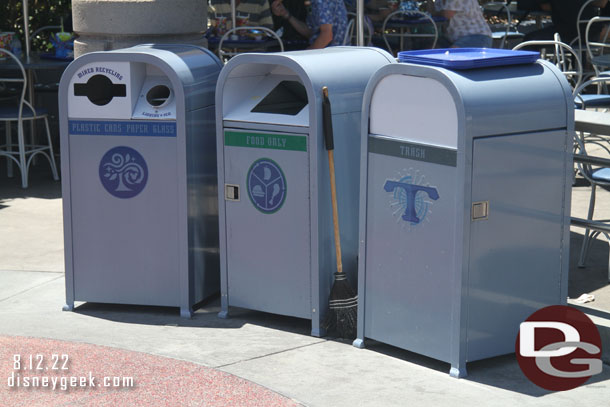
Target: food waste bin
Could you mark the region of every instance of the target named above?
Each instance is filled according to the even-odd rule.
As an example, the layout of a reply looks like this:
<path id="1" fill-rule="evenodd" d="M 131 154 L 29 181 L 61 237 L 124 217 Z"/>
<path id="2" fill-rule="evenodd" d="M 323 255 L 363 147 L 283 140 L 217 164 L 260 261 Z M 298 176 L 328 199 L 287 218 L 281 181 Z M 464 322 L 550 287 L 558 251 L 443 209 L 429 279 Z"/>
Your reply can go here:
<path id="1" fill-rule="evenodd" d="M 59 90 L 66 277 L 66 310 L 72 310 L 75 301 L 180 307 L 180 315 L 190 318 L 193 305 L 219 290 L 216 160 L 214 102 L 216 81 L 222 65 L 214 55 L 205 49 L 188 45 L 146 45 L 120 50 L 86 54 L 73 62 L 63 74 Z"/>
<path id="2" fill-rule="evenodd" d="M 366 89 L 362 117 L 358 332 L 354 345 L 362 348 L 367 337 L 452 364 L 450 374 L 457 377 L 466 376 L 466 363 L 513 352 L 520 323 L 540 307 L 566 303 L 568 274 L 570 197 L 572 169 L 573 100 L 568 82 L 556 67 L 537 58 L 537 53 L 504 53 L 492 64 L 485 58 L 496 57 L 493 50 L 434 50 L 415 53 L 414 63 L 402 63 L 385 66 L 374 75 Z"/>
<path id="3" fill-rule="evenodd" d="M 221 317 L 227 317 L 229 306 L 233 306 L 308 319 L 312 320 L 312 335 L 321 336 L 320 322 L 328 308 L 328 298 L 335 268 L 335 261 L 328 163 L 322 132 L 322 87 L 328 86 L 331 104 L 335 143 L 336 177 L 344 268 L 354 284 L 356 280 L 358 224 L 358 181 L 360 150 L 359 142 L 362 96 L 366 85 L 374 71 L 394 61 L 387 52 L 374 48 L 332 47 L 323 50 L 290 52 L 274 54 L 245 54 L 234 57 L 225 66 L 219 78 L 217 90 L 217 140 L 219 187 L 219 209 L 221 268 Z"/>

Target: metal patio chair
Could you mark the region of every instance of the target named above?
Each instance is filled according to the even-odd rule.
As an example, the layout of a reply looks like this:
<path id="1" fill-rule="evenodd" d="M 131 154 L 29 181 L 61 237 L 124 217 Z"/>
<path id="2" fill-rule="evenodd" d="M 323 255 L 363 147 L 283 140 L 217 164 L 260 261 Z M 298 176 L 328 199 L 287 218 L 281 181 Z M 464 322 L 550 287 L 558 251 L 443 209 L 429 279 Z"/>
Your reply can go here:
<path id="1" fill-rule="evenodd" d="M 495 43 L 499 42 L 499 48 L 505 48 L 508 40 L 522 40 L 525 34 L 517 31 L 516 26 L 512 21 L 512 16 L 508 3 L 502 2 L 488 2 L 483 5 L 483 12 L 487 15 L 493 14 L 499 16 L 506 17 L 506 23 L 502 25 L 501 29 L 497 30 L 493 24 L 488 23 L 492 31 L 492 38 Z"/>
<path id="2" fill-rule="evenodd" d="M 395 38 L 399 39 L 399 51 L 409 49 L 435 48 L 439 35 L 439 31 L 434 20 L 429 14 L 415 10 L 398 10 L 388 15 L 385 19 L 382 26 L 382 34 L 387 50 L 395 56 L 388 39 Z M 417 42 L 430 43 L 423 46 Z M 408 42 L 405 47 L 405 40 Z"/>
<path id="3" fill-rule="evenodd" d="M 610 187 L 610 167 L 607 159 L 592 163 L 591 159 L 604 157 L 591 157 L 587 149 L 594 146 L 608 157 L 610 153 L 610 146 L 607 141 L 610 134 L 597 134 L 608 126 L 597 125 L 599 120 L 607 122 L 610 117 L 610 113 L 589 111 L 577 112 L 591 118 L 586 120 L 582 118 L 578 119 L 579 124 L 575 133 L 575 153 L 585 157 L 589 157 L 589 161 L 575 163 L 578 171 L 591 185 L 591 191 L 588 212 L 586 222 L 610 223 L 610 219 L 593 219 L 596 201 L 596 187 Z M 586 228 L 578 262 L 578 267 L 585 267 L 587 256 L 591 241 L 602 233 L 608 238 L 608 234 L 602 231 Z M 599 84 L 610 84 L 610 77 L 597 77 L 584 82 L 573 91 L 576 101 L 583 90 L 589 86 L 595 86 Z"/>
<path id="4" fill-rule="evenodd" d="M 557 40 L 542 40 L 540 41 L 529 41 L 523 42 L 515 46 L 512 50 L 517 50 L 530 47 L 532 48 L 541 49 L 541 58 L 553 63 L 566 77 L 573 89 L 578 88 L 582 82 L 583 74 L 583 69 L 581 59 L 575 50 L 567 44 Z"/>
<path id="5" fill-rule="evenodd" d="M 352 46 L 357 45 L 356 18 L 357 18 L 356 14 L 352 12 L 347 12 L 348 19 L 348 23 L 345 36 L 344 38 L 343 45 Z M 372 21 L 366 16 L 364 16 L 364 46 L 372 46 L 372 41 L 373 33 L 374 31 Z"/>
<path id="6" fill-rule="evenodd" d="M 220 60 L 224 63 L 234 56 L 246 52 L 265 52 L 267 44 L 262 43 L 258 44 L 254 41 L 248 42 L 244 41 L 240 45 L 237 40 L 236 42 L 230 38 L 234 35 L 238 36 L 240 32 L 257 31 L 261 31 L 263 36 L 276 40 L 281 52 L 284 52 L 284 46 L 282 40 L 279 35 L 269 28 L 256 26 L 242 26 L 238 27 L 235 27 L 227 31 L 221 38 L 218 44 L 218 48 L 217 52 Z M 229 47 L 225 46 L 225 42 L 234 41 L 233 45 Z"/>
<path id="7" fill-rule="evenodd" d="M 7 72 L 16 74 L 0 78 L 0 82 L 9 85 L 18 89 L 17 97 L 0 105 L 0 121 L 5 122 L 5 129 L 6 139 L 4 144 L 0 144 L 0 157 L 7 157 L 7 173 L 9 177 L 13 177 L 13 164 L 17 165 L 21 174 L 22 187 L 27 189 L 29 168 L 33 158 L 39 154 L 45 156 L 49 162 L 54 180 L 59 180 L 57 169 L 54 157 L 46 108 L 34 108 L 25 98 L 27 83 L 26 71 L 18 58 L 10 52 L 4 49 L 0 49 L 0 54 L 9 58 L 15 69 Z M 24 135 L 24 121 L 43 120 L 45 124 L 47 144 L 26 143 Z M 13 143 L 12 128 L 13 123 L 17 123 L 17 143 Z"/>

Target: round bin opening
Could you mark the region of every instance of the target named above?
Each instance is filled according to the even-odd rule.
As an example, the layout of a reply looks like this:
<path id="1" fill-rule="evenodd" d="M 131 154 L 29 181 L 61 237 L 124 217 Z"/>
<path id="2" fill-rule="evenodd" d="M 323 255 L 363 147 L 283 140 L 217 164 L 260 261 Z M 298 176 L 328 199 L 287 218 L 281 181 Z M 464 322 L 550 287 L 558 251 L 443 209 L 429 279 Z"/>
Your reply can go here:
<path id="1" fill-rule="evenodd" d="M 169 99 L 170 99 L 171 95 L 171 89 L 165 85 L 156 85 L 147 92 L 146 99 L 149 104 L 154 107 L 160 107 L 166 104 Z"/>

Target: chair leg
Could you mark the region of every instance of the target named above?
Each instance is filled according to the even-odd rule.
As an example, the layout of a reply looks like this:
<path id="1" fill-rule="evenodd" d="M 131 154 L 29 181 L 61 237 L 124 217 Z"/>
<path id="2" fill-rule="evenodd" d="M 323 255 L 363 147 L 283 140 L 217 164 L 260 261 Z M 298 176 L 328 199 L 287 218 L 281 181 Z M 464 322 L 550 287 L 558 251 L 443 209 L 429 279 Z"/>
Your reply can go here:
<path id="1" fill-rule="evenodd" d="M 608 268 L 608 281 L 610 284 L 610 238 L 607 234 L 606 237 L 607 241 L 608 239 L 609 251 Z"/>
<path id="2" fill-rule="evenodd" d="M 589 247 L 592 236 L 590 229 L 586 229 L 581 247 L 581 250 L 579 260 L 577 267 L 581 268 L 585 268 L 585 262 Z M 595 204 L 596 190 L 596 184 L 592 183 L 591 188 L 591 192 L 590 201 L 587 220 L 592 220 L 594 211 Z"/>
<path id="3" fill-rule="evenodd" d="M 53 178 L 56 182 L 59 178 L 54 156 L 53 148 L 51 138 L 50 130 L 47 117 L 44 117 L 45 127 L 46 127 L 47 139 L 49 147 L 49 156 L 51 168 L 52 170 Z"/>
<path id="4" fill-rule="evenodd" d="M 25 151 L 24 130 L 22 122 L 18 122 L 18 133 L 19 155 L 19 164 L 21 172 L 22 188 L 26 189 L 28 186 L 28 168 L 26 162 Z"/>
<path id="5" fill-rule="evenodd" d="M 11 127 L 12 123 L 10 121 L 6 121 L 5 124 L 6 128 L 5 130 L 6 134 L 7 152 L 10 154 L 12 151 L 12 140 Z M 14 176 L 13 171 L 13 160 L 8 157 L 7 158 L 7 176 L 8 178 L 12 178 Z"/>

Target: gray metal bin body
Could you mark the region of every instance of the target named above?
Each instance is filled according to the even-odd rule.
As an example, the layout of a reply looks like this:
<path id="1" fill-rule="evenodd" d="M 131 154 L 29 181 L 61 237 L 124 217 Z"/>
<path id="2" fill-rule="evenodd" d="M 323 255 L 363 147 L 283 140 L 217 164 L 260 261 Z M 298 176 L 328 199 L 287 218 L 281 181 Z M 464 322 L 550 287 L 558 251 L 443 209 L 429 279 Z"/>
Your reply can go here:
<path id="1" fill-rule="evenodd" d="M 59 91 L 66 275 L 66 309 L 72 309 L 75 301 L 166 306 L 180 307 L 182 317 L 190 317 L 193 305 L 219 290 L 216 160 L 214 102 L 216 81 L 222 65 L 216 57 L 205 49 L 188 45 L 146 45 L 114 51 L 89 53 L 75 60 L 64 72 Z"/>
<path id="2" fill-rule="evenodd" d="M 312 335 L 321 336 L 320 321 L 326 311 L 335 264 L 327 152 L 322 139 L 321 103 L 323 86 L 328 86 L 332 108 L 335 143 L 336 173 L 344 268 L 355 285 L 357 261 L 359 174 L 360 147 L 359 142 L 362 96 L 367 83 L 374 72 L 393 61 L 392 57 L 382 50 L 370 48 L 334 47 L 323 50 L 267 54 L 243 54 L 231 59 L 220 74 L 217 90 L 217 132 L 221 274 L 221 317 L 227 316 L 229 306 L 233 306 L 308 319 L 312 319 Z M 265 101 L 283 92 L 290 97 L 270 108 Z M 282 108 L 296 106 L 289 114 L 279 114 L 273 109 Z"/>
<path id="3" fill-rule="evenodd" d="M 466 362 L 514 352 L 519 325 L 534 311 L 548 305 L 565 303 L 567 297 L 573 108 L 570 89 L 562 74 L 552 65 L 539 61 L 534 64 L 455 71 L 421 65 L 397 64 L 382 68 L 371 80 L 365 93 L 362 122 L 358 335 L 353 345 L 363 347 L 365 338 L 371 338 L 450 363 L 452 376 L 466 376 Z"/>

